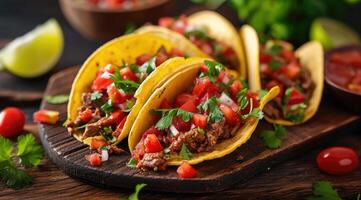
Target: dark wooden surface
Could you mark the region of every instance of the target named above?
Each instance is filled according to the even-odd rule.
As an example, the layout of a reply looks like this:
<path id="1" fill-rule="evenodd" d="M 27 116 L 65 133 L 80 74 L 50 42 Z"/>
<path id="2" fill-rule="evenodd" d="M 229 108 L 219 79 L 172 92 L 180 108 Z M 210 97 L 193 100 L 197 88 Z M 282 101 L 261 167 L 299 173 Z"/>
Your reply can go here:
<path id="1" fill-rule="evenodd" d="M 61 124 L 66 120 L 66 104 L 60 105 L 53 105 L 43 102 L 41 107 L 45 109 L 56 110 L 60 111 L 60 122 L 56 126 L 44 125 L 40 125 L 40 137 L 44 147 L 52 161 L 68 174 L 94 184 L 126 188 L 133 188 L 136 183 L 144 183 L 148 184 L 148 189 L 154 191 L 183 192 L 191 193 L 212 192 L 223 190 L 228 188 L 233 185 L 246 180 L 274 165 L 289 158 L 299 154 L 310 148 L 312 145 L 323 144 L 323 141 L 337 132 L 350 130 L 361 122 L 359 117 L 348 113 L 338 108 L 332 104 L 323 103 L 317 115 L 310 121 L 301 126 L 288 128 L 288 137 L 283 141 L 282 148 L 275 150 L 267 150 L 262 143 L 258 136 L 259 131 L 267 127 L 267 123 L 262 123 L 253 136 L 247 143 L 228 156 L 214 160 L 205 162 L 195 166 L 199 172 L 197 178 L 182 180 L 177 178 L 175 167 L 170 167 L 164 172 L 142 172 L 126 167 L 126 163 L 129 159 L 129 153 L 125 153 L 119 156 L 113 156 L 100 167 L 90 167 L 88 162 L 83 157 L 91 152 L 87 146 L 73 138 Z M 69 94 L 73 80 L 79 68 L 71 68 L 54 75 L 50 80 L 44 95 L 50 95 Z"/>

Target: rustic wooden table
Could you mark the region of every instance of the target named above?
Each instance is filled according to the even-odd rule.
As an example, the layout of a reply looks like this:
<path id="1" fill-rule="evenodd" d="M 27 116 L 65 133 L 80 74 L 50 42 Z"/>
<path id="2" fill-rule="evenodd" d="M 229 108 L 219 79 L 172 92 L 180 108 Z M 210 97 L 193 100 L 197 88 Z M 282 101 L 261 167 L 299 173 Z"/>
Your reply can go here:
<path id="1" fill-rule="evenodd" d="M 330 181 L 339 192 L 342 197 L 354 200 L 361 191 L 361 170 L 359 169 L 352 173 L 344 176 L 332 176 L 321 173 L 315 164 L 315 157 L 320 150 L 328 146 L 341 145 L 352 147 L 361 155 L 361 129 L 355 129 L 351 131 L 339 133 L 312 150 L 306 150 L 299 155 L 260 174 L 248 181 L 235 185 L 231 188 L 222 192 L 192 195 L 188 194 L 160 193 L 145 191 L 141 192 L 141 199 L 189 199 L 194 198 L 205 199 L 302 199 L 311 194 L 312 185 L 313 181 L 324 180 Z M 85 40 L 69 27 L 63 18 L 55 0 L 36 0 L 32 1 L 20 0 L 0 0 L 0 38 L 11 39 L 26 32 L 38 24 L 43 22 L 51 16 L 59 20 L 64 30 L 66 42 L 64 55 L 53 72 L 57 71 L 65 67 L 81 63 L 100 43 Z M 67 176 L 45 157 L 42 163 L 37 169 L 33 169 L 29 172 L 35 179 L 33 186 L 18 190 L 8 189 L 0 182 L 0 199 L 116 199 L 127 196 L 134 191 L 111 188 L 104 188 L 100 185 L 90 185 L 81 181 Z M 37 126 L 31 123 L 32 113 L 39 108 L 39 100 L 46 85 L 49 75 L 37 79 L 25 80 L 16 78 L 4 72 L 0 72 L 0 109 L 10 105 L 20 106 L 26 113 L 28 123 L 25 129 L 38 136 Z M 181 6 L 182 10 L 189 5 L 185 4 Z M 1 40 L 0 44 L 7 41 Z M 360 23 L 355 21 L 356 25 Z"/>

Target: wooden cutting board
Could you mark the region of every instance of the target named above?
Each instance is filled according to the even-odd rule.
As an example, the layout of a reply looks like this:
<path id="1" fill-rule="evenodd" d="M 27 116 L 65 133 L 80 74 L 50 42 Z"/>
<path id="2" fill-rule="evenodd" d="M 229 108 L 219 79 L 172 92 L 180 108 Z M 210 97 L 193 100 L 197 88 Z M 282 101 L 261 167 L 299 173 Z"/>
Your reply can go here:
<path id="1" fill-rule="evenodd" d="M 325 96 L 322 104 L 316 116 L 311 120 L 301 126 L 287 128 L 288 132 L 288 136 L 283 142 L 282 147 L 276 150 L 267 150 L 258 136 L 260 130 L 271 127 L 266 122 L 262 122 L 250 140 L 231 154 L 219 159 L 204 162 L 194 166 L 200 172 L 196 178 L 182 180 L 177 178 L 176 167 L 169 167 L 165 172 L 142 172 L 125 166 L 130 157 L 128 152 L 118 156 L 111 156 L 109 160 L 100 167 L 91 167 L 88 162 L 83 157 L 90 152 L 89 148 L 72 137 L 62 125 L 66 118 L 66 105 L 51 105 L 44 101 L 42 103 L 41 108 L 60 111 L 60 120 L 58 124 L 53 126 L 49 125 L 40 125 L 40 138 L 51 160 L 66 173 L 81 180 L 104 187 L 104 186 L 113 187 L 132 188 L 138 183 L 146 183 L 148 190 L 184 193 L 192 193 L 211 192 L 223 190 L 237 183 L 248 179 L 265 170 L 275 164 L 301 153 L 316 144 L 322 143 L 326 137 L 330 136 L 337 132 L 344 131 L 354 128 L 361 121 L 359 116 L 348 113 L 331 102 L 329 97 Z M 50 95 L 69 94 L 72 82 L 79 68 L 71 68 L 55 74 L 50 80 L 44 95 Z M 124 141 L 121 145 L 126 150 L 127 145 Z"/>

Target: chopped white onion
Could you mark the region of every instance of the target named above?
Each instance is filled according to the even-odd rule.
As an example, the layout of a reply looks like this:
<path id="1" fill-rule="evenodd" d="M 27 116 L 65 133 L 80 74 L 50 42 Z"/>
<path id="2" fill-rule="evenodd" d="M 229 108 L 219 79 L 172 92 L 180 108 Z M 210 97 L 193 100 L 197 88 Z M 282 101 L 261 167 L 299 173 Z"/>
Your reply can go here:
<path id="1" fill-rule="evenodd" d="M 220 97 L 219 100 L 220 98 L 220 103 L 221 103 L 230 107 L 233 111 L 237 112 L 238 110 L 238 106 L 228 95 L 223 92 Z"/>
<path id="2" fill-rule="evenodd" d="M 172 136 L 175 136 L 179 134 L 179 132 L 175 127 L 173 124 L 170 126 L 170 129 Z"/>
<path id="3" fill-rule="evenodd" d="M 228 84 L 230 80 L 229 76 L 227 74 L 223 77 L 222 81 L 224 84 Z"/>
<path id="4" fill-rule="evenodd" d="M 101 158 L 102 162 L 107 161 L 109 159 L 109 155 L 108 150 L 101 150 Z"/>
<path id="5" fill-rule="evenodd" d="M 126 110 L 128 107 L 126 102 L 123 103 L 118 105 L 118 107 L 122 110 Z"/>
<path id="6" fill-rule="evenodd" d="M 100 76 L 103 78 L 110 78 L 111 75 L 114 75 L 110 73 L 106 71 L 107 72 L 105 72 Z"/>
<path id="7" fill-rule="evenodd" d="M 195 128 L 196 128 L 195 124 L 192 123 L 191 128 L 191 130 Z"/>

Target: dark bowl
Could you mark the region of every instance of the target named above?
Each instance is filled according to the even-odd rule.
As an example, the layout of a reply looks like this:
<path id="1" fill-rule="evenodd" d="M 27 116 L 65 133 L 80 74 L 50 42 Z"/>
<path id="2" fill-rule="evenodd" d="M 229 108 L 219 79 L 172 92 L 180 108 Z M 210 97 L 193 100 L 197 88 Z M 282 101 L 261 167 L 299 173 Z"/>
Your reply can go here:
<path id="1" fill-rule="evenodd" d="M 333 97 L 341 104 L 346 108 L 351 111 L 358 114 L 361 114 L 361 94 L 355 92 L 342 87 L 333 82 L 329 77 L 330 72 L 328 70 L 330 60 L 330 56 L 332 53 L 339 52 L 343 52 L 353 50 L 357 50 L 361 51 L 361 45 L 352 45 L 350 46 L 346 46 L 334 49 L 326 53 L 325 58 L 325 80 L 328 88 Z"/>
<path id="2" fill-rule="evenodd" d="M 86 38 L 97 40 L 109 40 L 123 34 L 127 26 L 133 24 L 137 26 L 140 26 L 147 22 L 156 23 L 159 18 L 165 16 L 169 16 L 173 14 L 174 8 L 176 1 L 174 0 L 158 0 L 148 5 L 145 5 L 134 9 L 126 10 L 121 8 L 117 9 L 103 9 L 93 6 L 79 4 L 75 1 L 71 0 L 59 0 L 60 6 L 64 15 L 71 25 Z"/>

